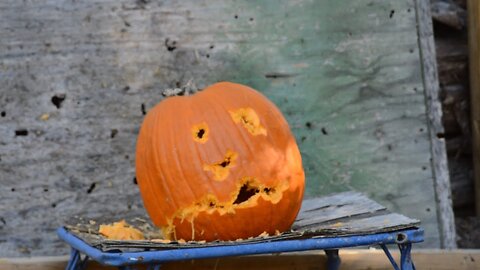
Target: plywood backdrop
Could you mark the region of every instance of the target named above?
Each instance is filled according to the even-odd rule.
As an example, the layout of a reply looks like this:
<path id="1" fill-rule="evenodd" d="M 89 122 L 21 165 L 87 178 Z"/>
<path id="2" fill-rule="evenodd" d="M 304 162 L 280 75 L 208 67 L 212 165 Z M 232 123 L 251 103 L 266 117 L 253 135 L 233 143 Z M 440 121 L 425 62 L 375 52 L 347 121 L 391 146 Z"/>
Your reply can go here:
<path id="1" fill-rule="evenodd" d="M 106 216 L 117 218 L 145 215 L 134 177 L 135 140 L 144 114 L 162 99 L 161 90 L 194 81 L 200 87 L 219 81 L 226 80 L 247 84 L 261 91 L 278 105 L 288 120 L 300 146 L 307 176 L 307 197 L 348 190 L 362 191 L 394 211 L 421 219 L 426 230 L 427 247 L 439 247 L 440 240 L 434 189 L 434 171 L 431 166 L 432 157 L 417 30 L 416 3 L 412 0 L 298 1 L 181 1 L 113 0 L 93 1 L 55 0 L 23 1 L 0 1 L 0 256 L 59 255 L 69 252 L 53 231 L 73 215 L 95 218 Z"/>

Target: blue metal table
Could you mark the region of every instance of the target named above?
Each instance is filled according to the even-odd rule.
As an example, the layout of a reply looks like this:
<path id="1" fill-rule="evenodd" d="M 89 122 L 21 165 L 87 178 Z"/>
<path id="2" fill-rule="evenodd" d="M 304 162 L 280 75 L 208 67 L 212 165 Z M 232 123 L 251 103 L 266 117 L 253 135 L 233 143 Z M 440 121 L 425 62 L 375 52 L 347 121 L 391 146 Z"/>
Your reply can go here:
<path id="1" fill-rule="evenodd" d="M 147 264 L 152 269 L 158 269 L 162 263 L 174 261 L 196 259 L 261 254 L 314 250 L 325 250 L 328 258 L 327 262 L 329 270 L 339 269 L 340 261 L 337 249 L 349 247 L 368 246 L 379 245 L 384 251 L 395 270 L 404 270 L 415 269 L 411 256 L 412 243 L 423 242 L 423 229 L 411 229 L 394 232 L 365 235 L 313 238 L 297 240 L 285 240 L 261 243 L 243 244 L 236 245 L 190 248 L 132 252 L 104 252 L 89 245 L 62 227 L 58 229 L 58 235 L 72 247 L 70 259 L 66 269 L 70 270 L 83 269 L 89 258 L 106 265 L 117 266 L 121 269 L 131 269 L 134 265 Z M 398 244 L 401 253 L 400 268 L 387 249 L 387 244 Z M 85 254 L 83 260 L 80 254 Z"/>
<path id="2" fill-rule="evenodd" d="M 71 246 L 71 255 L 66 270 L 83 269 L 90 258 L 104 265 L 116 266 L 122 269 L 133 269 L 140 264 L 148 265 L 148 269 L 159 269 L 162 263 L 175 261 L 210 258 L 316 250 L 325 250 L 327 257 L 327 269 L 332 270 L 339 269 L 340 261 L 338 250 L 342 248 L 368 246 L 380 246 L 392 264 L 393 269 L 411 270 L 415 269 L 411 256 L 412 244 L 424 241 L 423 230 L 418 227 L 419 221 L 401 215 L 389 212 L 382 206 L 357 193 L 348 192 L 320 198 L 304 201 L 301 211 L 291 231 L 278 236 L 259 237 L 243 241 L 221 241 L 206 243 L 195 242 L 187 243 L 172 242 L 168 244 L 154 243 L 150 241 L 113 241 L 103 240 L 98 235 L 92 238 L 88 228 L 88 234 L 79 232 L 78 228 L 73 229 L 69 226 L 62 227 L 57 230 L 58 236 Z M 389 244 L 398 245 L 401 255 L 399 264 L 394 260 L 387 247 Z"/>

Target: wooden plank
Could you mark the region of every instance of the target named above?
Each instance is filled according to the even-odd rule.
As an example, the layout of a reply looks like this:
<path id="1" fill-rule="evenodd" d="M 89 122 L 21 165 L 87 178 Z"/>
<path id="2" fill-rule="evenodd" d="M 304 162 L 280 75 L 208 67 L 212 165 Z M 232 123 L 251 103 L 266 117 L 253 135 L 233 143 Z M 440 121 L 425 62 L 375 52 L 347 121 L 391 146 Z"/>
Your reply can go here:
<path id="1" fill-rule="evenodd" d="M 452 205 L 450 183 L 446 152 L 446 148 L 444 136 L 444 130 L 442 122 L 442 112 L 439 93 L 439 87 L 436 60 L 435 45 L 433 35 L 432 19 L 430 11 L 430 4 L 429 0 L 416 0 L 419 40 L 419 47 L 420 45 L 422 71 L 424 79 L 425 94 L 427 114 L 428 128 L 430 139 L 432 157 L 431 162 L 434 179 L 435 196 L 437 204 L 437 212 L 440 232 L 441 246 L 445 248 L 457 248 L 456 239 L 455 225 Z"/>
<path id="2" fill-rule="evenodd" d="M 308 230 L 315 231 L 329 231 L 320 235 L 324 236 L 332 235 L 359 234 L 369 234 L 377 232 L 384 232 L 398 229 L 411 228 L 413 223 L 419 225 L 419 221 L 394 213 L 388 213 L 383 215 L 379 215 L 362 218 L 344 220 L 340 220 L 335 223 L 307 226 Z"/>
<path id="3" fill-rule="evenodd" d="M 305 200 L 298 216 L 293 226 L 293 229 L 300 230 L 307 228 L 312 225 L 335 221 L 347 217 L 357 216 L 363 214 L 374 213 L 381 210 L 385 210 L 385 207 L 366 197 L 363 194 L 351 192 L 334 194 L 333 196 L 328 196 Z"/>
<path id="4" fill-rule="evenodd" d="M 321 270 L 326 269 L 325 265 L 326 259 L 322 252 L 309 252 L 303 253 L 239 257 L 199 260 L 163 264 L 161 269 L 213 269 L 217 270 L 236 269 L 273 269 L 277 270 L 284 269 L 316 269 Z M 437 250 L 413 250 L 413 259 L 417 269 L 434 270 L 471 270 L 480 268 L 480 250 L 457 250 L 453 251 Z M 340 269 L 344 269 L 359 270 L 363 269 L 382 270 L 391 270 L 392 267 L 382 250 L 340 250 L 340 254 L 342 261 Z M 61 257 L 39 258 L 0 259 L 0 269 L 5 270 L 56 270 L 65 269 L 66 264 L 68 257 Z M 87 269 L 96 270 L 116 269 L 117 268 L 102 266 L 95 263 L 90 263 Z M 400 254 L 396 251 L 392 251 L 393 256 L 398 262 Z"/>
<path id="5" fill-rule="evenodd" d="M 469 45 L 469 50 L 470 54 L 469 57 L 470 79 L 471 112 L 472 130 L 473 151 L 472 152 L 474 168 L 475 192 L 476 200 L 475 198 L 476 212 L 479 217 L 480 215 L 480 106 L 479 108 L 480 100 L 480 41 L 479 43 L 480 35 L 480 4 L 475 0 L 468 0 L 468 23 Z"/>
<path id="6" fill-rule="evenodd" d="M 431 155 L 417 32 L 414 0 L 357 1 L 244 1 L 218 0 L 160 1 L 107 0 L 97 1 L 0 1 L 0 173 L 0 257 L 66 254 L 69 250 L 56 236 L 54 230 L 76 215 L 96 219 L 103 217 L 133 218 L 146 215 L 134 179 L 135 139 L 144 113 L 162 99 L 161 91 L 194 79 L 199 88 L 222 79 L 247 84 L 259 90 L 277 104 L 287 118 L 299 144 L 307 176 L 306 196 L 311 197 L 349 190 L 362 191 L 391 210 L 421 220 L 426 232 L 426 245 L 439 247 L 439 233 L 430 159 Z"/>
<path id="7" fill-rule="evenodd" d="M 385 207 L 370 199 L 365 195 L 361 193 L 357 192 L 349 191 L 351 192 L 344 192 L 332 194 L 331 195 L 314 198 L 305 199 L 302 203 L 299 215 L 296 220 L 298 221 L 304 219 L 304 215 L 306 215 L 310 213 L 314 213 L 319 210 L 322 210 L 327 207 L 339 207 L 347 205 L 358 204 L 364 205 L 364 210 L 369 211 L 376 211 L 381 209 L 385 209 Z"/>

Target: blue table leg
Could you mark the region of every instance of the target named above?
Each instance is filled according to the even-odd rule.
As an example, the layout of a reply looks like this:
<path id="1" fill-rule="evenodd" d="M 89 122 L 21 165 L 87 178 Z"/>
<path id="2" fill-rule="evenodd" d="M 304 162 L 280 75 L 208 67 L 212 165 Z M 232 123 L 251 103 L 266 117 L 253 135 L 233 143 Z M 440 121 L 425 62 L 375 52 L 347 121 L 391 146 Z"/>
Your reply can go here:
<path id="1" fill-rule="evenodd" d="M 325 250 L 325 252 L 327 256 L 327 269 L 330 270 L 338 270 L 340 266 L 341 260 L 339 256 L 339 250 L 337 249 L 328 249 L 330 250 Z"/>
<path id="2" fill-rule="evenodd" d="M 399 244 L 399 247 L 401 255 L 400 262 L 401 266 L 401 270 L 415 270 L 415 267 L 412 260 L 411 256 L 411 252 L 412 244 L 410 243 L 407 243 L 403 244 Z"/>
<path id="3" fill-rule="evenodd" d="M 395 270 L 400 270 L 400 269 L 397 264 L 393 257 L 389 251 L 387 246 L 384 244 L 379 245 L 381 246 L 384 252 L 391 263 L 394 269 Z"/>
<path id="4" fill-rule="evenodd" d="M 66 270 L 76 270 L 78 261 L 80 257 L 80 252 L 73 248 L 71 249 L 70 258 L 66 267 Z"/>
<path id="5" fill-rule="evenodd" d="M 89 258 L 88 256 L 84 256 L 86 257 L 83 259 L 81 259 L 81 255 L 79 251 L 73 248 L 71 250 L 70 258 L 66 267 L 66 270 L 82 270 L 86 268 L 87 262 Z"/>
<path id="6" fill-rule="evenodd" d="M 86 269 L 86 268 L 89 258 L 88 256 L 85 256 L 85 258 L 81 260 L 78 264 L 77 270 L 81 270 Z"/>

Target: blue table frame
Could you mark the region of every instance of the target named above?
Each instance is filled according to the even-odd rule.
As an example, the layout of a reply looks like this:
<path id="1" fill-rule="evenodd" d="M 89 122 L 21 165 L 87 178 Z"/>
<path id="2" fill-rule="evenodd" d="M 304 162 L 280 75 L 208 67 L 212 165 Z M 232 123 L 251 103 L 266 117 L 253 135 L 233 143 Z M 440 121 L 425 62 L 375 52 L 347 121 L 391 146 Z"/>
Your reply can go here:
<path id="1" fill-rule="evenodd" d="M 395 270 L 415 270 L 411 255 L 412 243 L 424 242 L 424 231 L 420 228 L 415 228 L 391 232 L 361 235 L 310 238 L 293 240 L 283 240 L 267 242 L 219 246 L 211 246 L 192 248 L 164 249 L 160 250 L 132 252 L 106 252 L 93 247 L 71 233 L 63 227 L 57 230 L 58 236 L 71 246 L 71 255 L 66 270 L 73 270 L 84 269 L 88 260 L 92 259 L 104 265 L 116 266 L 123 270 L 133 269 L 135 265 L 144 264 L 148 265 L 148 269 L 160 269 L 161 264 L 167 262 L 185 260 L 261 254 L 315 250 L 325 250 L 327 257 L 327 269 L 332 270 L 340 269 L 340 258 L 337 251 L 341 248 L 380 245 Z M 401 255 L 399 267 L 388 250 L 387 244 L 398 244 Z M 82 260 L 81 254 L 85 255 Z"/>

